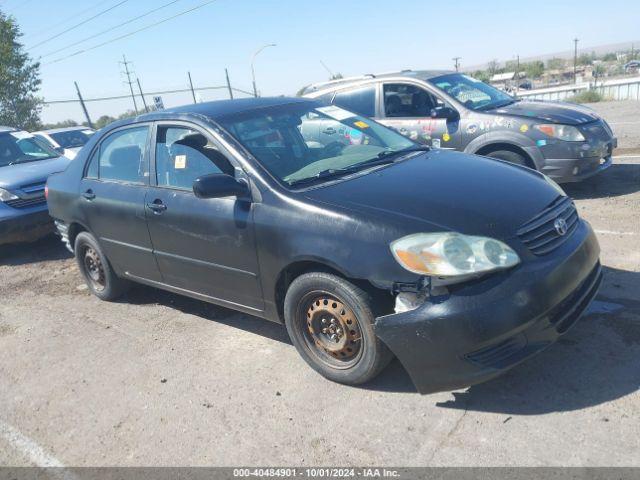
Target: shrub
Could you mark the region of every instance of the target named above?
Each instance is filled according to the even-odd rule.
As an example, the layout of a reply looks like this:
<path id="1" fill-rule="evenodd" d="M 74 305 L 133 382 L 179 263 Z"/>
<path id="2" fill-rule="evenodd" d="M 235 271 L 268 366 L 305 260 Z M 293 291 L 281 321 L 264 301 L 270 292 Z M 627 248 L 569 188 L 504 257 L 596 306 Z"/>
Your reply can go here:
<path id="1" fill-rule="evenodd" d="M 586 90 L 575 95 L 567 99 L 568 102 L 577 103 L 594 103 L 599 102 L 604 100 L 604 97 L 598 92 L 594 90 Z"/>

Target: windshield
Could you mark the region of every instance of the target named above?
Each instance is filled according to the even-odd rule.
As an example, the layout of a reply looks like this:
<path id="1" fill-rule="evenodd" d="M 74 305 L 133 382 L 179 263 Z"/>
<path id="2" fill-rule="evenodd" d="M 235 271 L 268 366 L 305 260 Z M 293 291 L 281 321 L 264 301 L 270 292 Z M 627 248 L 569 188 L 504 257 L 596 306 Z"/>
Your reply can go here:
<path id="1" fill-rule="evenodd" d="M 399 134 L 370 120 L 335 106 L 316 107 L 308 103 L 296 103 L 249 111 L 224 117 L 218 122 L 241 143 L 277 179 L 289 185 L 316 178 L 320 180 L 325 177 L 324 173 L 336 173 L 368 167 L 367 162 L 373 163 L 394 152 L 412 148 L 418 145 Z"/>
<path id="2" fill-rule="evenodd" d="M 427 81 L 457 100 L 471 110 L 487 110 L 504 106 L 515 102 L 514 98 L 499 90 L 481 81 L 463 74 L 453 73 L 432 78 Z"/>
<path id="3" fill-rule="evenodd" d="M 0 134 L 0 167 L 10 165 L 59 157 L 60 155 L 54 150 L 30 134 L 25 132 L 9 132 Z"/>
<path id="4" fill-rule="evenodd" d="M 91 130 L 73 130 L 69 131 L 65 131 L 53 133 L 49 133 L 50 137 L 62 148 L 76 148 L 84 146 L 88 141 L 90 137 L 94 132 Z"/>

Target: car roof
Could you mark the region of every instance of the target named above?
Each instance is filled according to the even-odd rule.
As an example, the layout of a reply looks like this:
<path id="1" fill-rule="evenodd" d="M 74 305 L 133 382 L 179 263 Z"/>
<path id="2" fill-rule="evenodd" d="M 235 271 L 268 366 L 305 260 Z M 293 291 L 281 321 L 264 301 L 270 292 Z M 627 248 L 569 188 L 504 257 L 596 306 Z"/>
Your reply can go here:
<path id="1" fill-rule="evenodd" d="M 18 130 L 12 127 L 2 126 L 0 126 L 0 133 L 11 132 L 18 131 Z"/>
<path id="2" fill-rule="evenodd" d="M 303 89 L 303 95 L 322 90 L 333 90 L 337 88 L 369 80 L 378 79 L 383 79 L 396 77 L 415 78 L 423 80 L 427 80 L 436 77 L 457 72 L 450 70 L 401 70 L 403 71 L 381 73 L 377 74 L 368 74 L 356 77 L 351 77 L 324 82 L 315 83 Z"/>
<path id="3" fill-rule="evenodd" d="M 166 109 L 146 114 L 141 115 L 135 119 L 141 121 L 146 121 L 166 118 L 168 114 L 189 114 L 202 115 L 210 118 L 214 120 L 227 115 L 292 103 L 316 103 L 310 100 L 296 97 L 261 97 L 255 98 L 251 98 L 245 98 L 229 100 L 212 101 Z"/>
<path id="4" fill-rule="evenodd" d="M 37 131 L 32 133 L 40 133 L 47 134 L 63 132 L 81 130 L 91 130 L 91 128 L 90 127 L 82 126 L 73 126 L 71 127 L 66 127 L 50 129 Z"/>

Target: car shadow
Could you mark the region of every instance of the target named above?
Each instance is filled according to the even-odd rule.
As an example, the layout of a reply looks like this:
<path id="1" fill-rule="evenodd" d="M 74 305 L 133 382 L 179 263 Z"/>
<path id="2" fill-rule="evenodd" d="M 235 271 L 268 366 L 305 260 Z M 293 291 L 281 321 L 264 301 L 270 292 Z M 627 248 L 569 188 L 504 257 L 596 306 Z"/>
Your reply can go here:
<path id="1" fill-rule="evenodd" d="M 635 392 L 640 388 L 640 370 L 637 359 L 640 355 L 640 299 L 634 299 L 640 280 L 640 273 L 604 267 L 605 280 L 599 294 L 585 315 L 559 342 L 500 377 L 452 394 L 453 400 L 435 404 L 442 408 L 469 410 L 517 415 L 535 415 L 553 412 L 576 410 L 608 402 Z M 133 288 L 121 301 L 135 305 L 158 304 L 290 345 L 292 345 L 284 326 L 255 317 L 179 295 L 140 285 Z M 417 393 L 408 374 L 398 360 L 394 359 L 387 368 L 371 381 L 355 388 L 382 392 Z M 429 396 L 425 396 L 425 401 L 429 402 Z"/>
<path id="2" fill-rule="evenodd" d="M 72 258 L 73 256 L 65 247 L 60 238 L 53 234 L 51 234 L 34 242 L 10 244 L 0 246 L 0 265 L 11 266 L 17 266 L 41 262 L 59 260 Z"/>
<path id="3" fill-rule="evenodd" d="M 562 184 L 562 187 L 569 196 L 575 199 L 593 199 L 619 196 L 634 193 L 640 190 L 640 164 L 614 164 L 603 172 L 578 183 L 568 183 Z"/>
<path id="4" fill-rule="evenodd" d="M 150 287 L 135 285 L 120 301 L 127 304 L 138 305 L 156 304 L 176 309 L 183 313 L 194 315 L 208 320 L 213 321 L 287 344 L 292 345 L 284 325 L 276 323 L 199 300 Z"/>

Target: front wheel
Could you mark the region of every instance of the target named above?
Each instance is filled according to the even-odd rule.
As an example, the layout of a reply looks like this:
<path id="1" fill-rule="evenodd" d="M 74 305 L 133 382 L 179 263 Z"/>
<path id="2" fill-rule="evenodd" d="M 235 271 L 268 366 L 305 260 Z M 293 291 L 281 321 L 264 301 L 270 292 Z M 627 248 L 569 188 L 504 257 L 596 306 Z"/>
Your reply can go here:
<path id="1" fill-rule="evenodd" d="M 524 156 L 518 153 L 512 151 L 506 150 L 500 150 L 488 153 L 486 156 L 499 159 L 518 165 L 526 167 L 533 168 L 528 161 Z"/>
<path id="2" fill-rule="evenodd" d="M 392 354 L 374 333 L 373 324 L 375 318 L 370 306 L 370 299 L 366 292 L 349 282 L 337 276 L 322 272 L 315 272 L 302 275 L 293 281 L 286 294 L 284 308 L 286 326 L 291 339 L 298 352 L 311 367 L 327 378 L 340 383 L 353 385 L 365 383 L 375 377 L 391 360 Z"/>
<path id="3" fill-rule="evenodd" d="M 75 240 L 74 250 L 78 266 L 88 286 L 92 293 L 101 299 L 107 301 L 111 301 L 116 299 L 122 295 L 129 287 L 129 282 L 118 277 L 113 270 L 107 258 L 102 251 L 95 238 L 89 232 L 80 232 Z"/>

